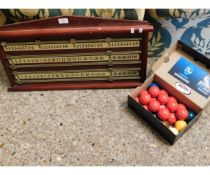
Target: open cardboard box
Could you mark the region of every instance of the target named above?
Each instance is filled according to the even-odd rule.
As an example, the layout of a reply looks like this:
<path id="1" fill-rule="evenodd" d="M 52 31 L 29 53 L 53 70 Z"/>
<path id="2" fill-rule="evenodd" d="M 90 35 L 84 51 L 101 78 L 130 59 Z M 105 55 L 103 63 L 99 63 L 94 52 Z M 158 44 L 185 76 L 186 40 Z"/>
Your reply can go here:
<path id="1" fill-rule="evenodd" d="M 138 87 L 131 92 L 128 96 L 128 106 L 131 108 L 142 118 L 171 144 L 174 144 L 176 140 L 182 136 L 195 122 L 199 119 L 200 115 L 210 101 L 210 90 L 209 83 L 207 88 L 208 90 L 207 95 L 195 88 L 195 87 L 184 82 L 175 75 L 177 66 L 179 66 L 178 62 L 183 58 L 189 62 L 190 61 L 197 68 L 203 72 L 207 73 L 207 79 L 210 79 L 210 61 L 208 58 L 194 50 L 180 41 L 177 41 L 174 45 L 165 52 L 157 62 L 153 65 L 152 69 L 153 73 L 143 84 L 143 85 Z M 179 102 L 184 104 L 188 109 L 193 111 L 197 113 L 194 119 L 189 122 L 186 128 L 177 135 L 176 135 L 162 123 L 160 119 L 154 117 L 154 115 L 144 108 L 141 104 L 136 101 L 136 99 L 139 95 L 140 91 L 147 89 L 152 82 L 157 82 L 161 88 L 167 90 L 168 94 L 175 97 Z M 175 72 L 172 72 L 172 68 L 175 71 Z"/>

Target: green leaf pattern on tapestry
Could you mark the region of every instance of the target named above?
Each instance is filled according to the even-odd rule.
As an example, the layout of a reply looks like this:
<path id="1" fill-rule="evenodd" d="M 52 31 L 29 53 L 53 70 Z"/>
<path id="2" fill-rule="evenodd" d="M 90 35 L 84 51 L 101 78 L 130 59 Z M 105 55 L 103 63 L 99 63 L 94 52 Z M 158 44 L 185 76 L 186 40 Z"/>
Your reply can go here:
<path id="1" fill-rule="evenodd" d="M 161 36 L 159 32 L 155 35 L 153 32 L 153 35 L 149 35 L 150 40 L 149 45 L 149 50 L 148 54 L 151 55 L 153 55 L 156 51 L 157 50 L 164 45 L 161 41 Z"/>

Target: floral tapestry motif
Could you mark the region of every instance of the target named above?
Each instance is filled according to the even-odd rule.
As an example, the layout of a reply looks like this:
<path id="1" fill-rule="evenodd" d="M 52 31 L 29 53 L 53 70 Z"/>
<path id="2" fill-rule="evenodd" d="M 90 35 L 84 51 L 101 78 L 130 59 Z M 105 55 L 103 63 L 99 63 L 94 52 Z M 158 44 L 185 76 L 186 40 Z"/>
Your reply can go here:
<path id="1" fill-rule="evenodd" d="M 149 44 L 149 56 L 161 56 L 162 52 L 166 49 L 170 47 L 176 40 L 180 40 L 183 42 L 209 58 L 210 58 L 210 9 L 158 9 L 156 10 L 152 9 L 147 11 L 147 16 L 144 17 L 153 24 L 155 29 L 152 35 L 150 35 Z M 158 32 L 158 37 L 156 36 Z"/>

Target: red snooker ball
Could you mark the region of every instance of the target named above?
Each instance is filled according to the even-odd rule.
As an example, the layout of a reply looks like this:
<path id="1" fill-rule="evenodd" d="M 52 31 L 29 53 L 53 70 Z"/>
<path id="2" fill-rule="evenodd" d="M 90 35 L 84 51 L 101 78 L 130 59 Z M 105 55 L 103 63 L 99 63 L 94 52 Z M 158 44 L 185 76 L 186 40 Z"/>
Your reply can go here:
<path id="1" fill-rule="evenodd" d="M 166 106 L 171 113 L 175 112 L 178 108 L 178 103 L 173 101 L 168 101 Z"/>
<path id="2" fill-rule="evenodd" d="M 151 112 L 153 112 L 153 113 L 158 111 L 160 107 L 160 103 L 156 100 L 153 100 L 152 102 L 151 100 L 148 106 L 148 110 Z"/>
<path id="3" fill-rule="evenodd" d="M 186 109 L 186 106 L 182 104 L 178 104 L 178 106 L 177 110 L 180 109 Z"/>
<path id="4" fill-rule="evenodd" d="M 150 100 L 151 100 L 151 98 L 150 94 L 147 93 L 146 95 L 146 93 L 144 94 L 145 93 L 141 94 L 139 98 L 139 102 L 143 105 L 145 105 L 149 104 Z"/>
<path id="5" fill-rule="evenodd" d="M 167 107 L 164 105 L 160 105 L 160 109 L 165 108 Z"/>
<path id="6" fill-rule="evenodd" d="M 159 119 L 163 120 L 167 120 L 169 117 L 170 113 L 168 109 L 167 108 L 163 108 L 158 110 L 158 115 Z"/>
<path id="7" fill-rule="evenodd" d="M 163 90 L 160 90 L 159 94 L 164 94 L 168 95 L 167 91 Z"/>
<path id="8" fill-rule="evenodd" d="M 176 117 L 174 113 L 170 113 L 170 114 L 167 120 L 170 125 L 174 124 L 176 121 Z"/>
<path id="9" fill-rule="evenodd" d="M 187 119 L 189 114 L 187 110 L 185 109 L 178 109 L 176 112 L 176 118 L 180 120 L 186 120 Z"/>
<path id="10" fill-rule="evenodd" d="M 151 101 L 157 101 L 157 99 L 155 98 L 151 98 L 150 102 Z"/>
<path id="11" fill-rule="evenodd" d="M 148 94 L 148 91 L 144 90 L 142 90 L 139 95 L 139 97 L 144 94 Z"/>
<path id="12" fill-rule="evenodd" d="M 152 97 L 157 97 L 159 94 L 160 90 L 157 86 L 153 86 L 149 88 L 148 92 L 151 96 Z"/>
<path id="13" fill-rule="evenodd" d="M 157 98 L 161 105 L 163 105 L 167 103 L 168 101 L 168 95 L 166 94 L 159 94 Z"/>
<path id="14" fill-rule="evenodd" d="M 169 96 L 168 103 L 170 101 L 177 102 L 176 98 L 171 96 Z"/>

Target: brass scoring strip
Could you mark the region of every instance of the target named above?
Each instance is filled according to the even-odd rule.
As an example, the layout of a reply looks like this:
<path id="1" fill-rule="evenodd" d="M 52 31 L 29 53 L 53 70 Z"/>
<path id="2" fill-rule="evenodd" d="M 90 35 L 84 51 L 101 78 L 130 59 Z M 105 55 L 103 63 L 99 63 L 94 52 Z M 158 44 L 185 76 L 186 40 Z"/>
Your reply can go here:
<path id="1" fill-rule="evenodd" d="M 132 38 L 128 39 L 128 38 L 123 39 L 121 38 L 115 39 L 109 38 L 109 39 L 89 40 L 79 40 L 59 41 L 45 41 L 25 42 L 8 42 L 10 43 L 5 42 L 1 42 L 2 48 L 3 46 L 4 51 L 32 51 L 51 50 L 56 50 L 75 49 L 83 49 L 102 48 L 118 48 L 125 47 L 123 48 L 135 47 L 139 47 L 140 45 L 140 38 Z"/>
<path id="2" fill-rule="evenodd" d="M 14 75 L 16 80 L 20 80 L 43 79 L 73 79 L 88 78 L 92 78 L 111 77 L 139 77 L 140 74 L 138 69 L 136 68 L 131 68 L 131 70 L 124 69 L 120 70 L 110 69 L 106 69 L 90 70 L 84 70 L 58 71 L 44 71 L 26 72 L 13 72 Z"/>
<path id="3" fill-rule="evenodd" d="M 16 64 L 14 65 L 21 64 L 31 64 L 50 63 L 67 63 L 86 62 L 97 62 L 110 61 L 108 60 L 115 61 L 126 61 L 139 60 L 140 54 L 139 56 L 140 51 L 131 51 L 133 52 L 117 53 L 108 52 L 104 53 L 95 53 L 91 55 L 90 53 L 82 54 L 75 54 L 63 55 L 59 55 L 53 54 L 55 55 L 50 54 L 46 55 L 29 55 L 13 56 L 9 55 L 6 57 L 8 60 L 10 64 Z"/>
<path id="4" fill-rule="evenodd" d="M 109 78 L 105 77 L 97 78 L 96 77 L 92 78 L 87 78 L 71 79 L 54 79 L 38 80 L 16 80 L 15 82 L 18 84 L 36 83 L 40 83 L 53 82 L 63 82 L 70 81 L 74 82 L 79 81 L 107 81 L 112 82 L 116 80 L 139 80 L 140 78 L 140 76 L 136 77 L 113 77 L 115 78 L 111 77 Z"/>
<path id="5" fill-rule="evenodd" d="M 66 67 L 83 66 L 98 66 L 102 65 L 100 66 L 106 65 L 110 67 L 114 66 L 115 65 L 124 65 L 128 64 L 126 65 L 135 64 L 139 64 L 142 62 L 140 61 L 119 61 L 115 62 L 109 61 L 107 62 L 101 62 L 85 63 L 73 63 L 57 64 L 41 64 L 25 65 L 10 65 L 10 68 L 14 70 L 20 68 L 35 68 L 40 67 L 38 68 L 45 67 Z"/>

